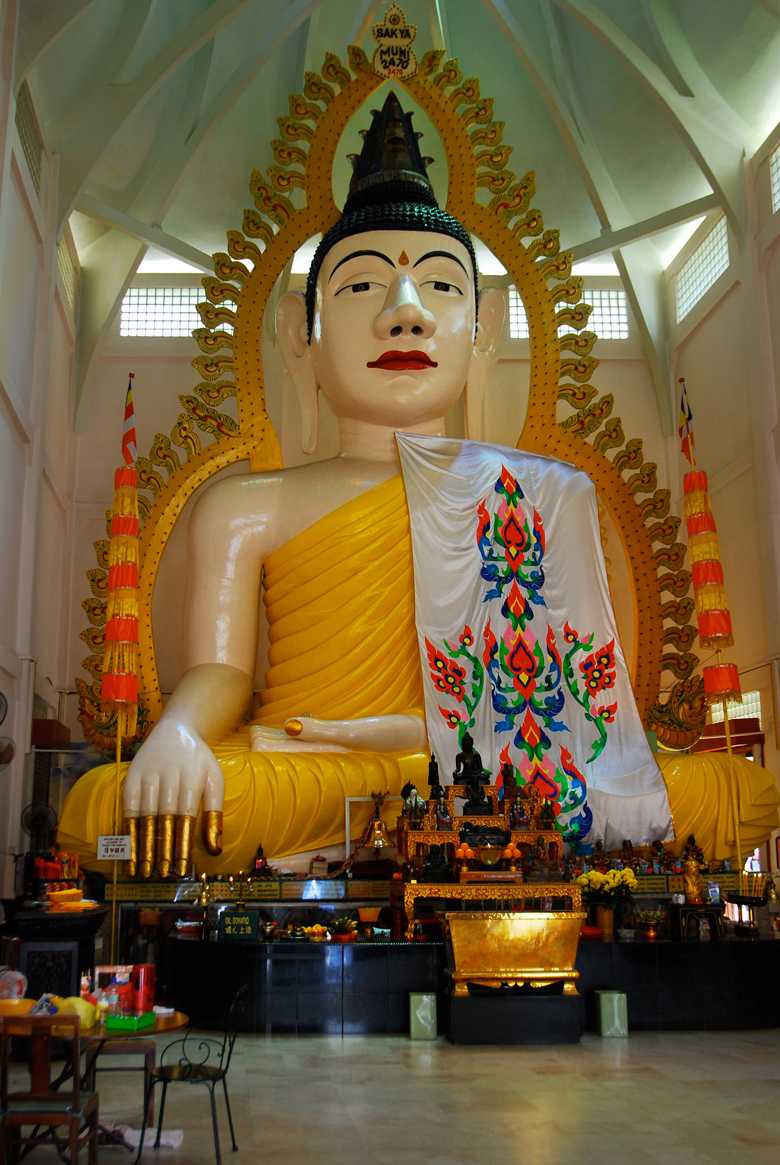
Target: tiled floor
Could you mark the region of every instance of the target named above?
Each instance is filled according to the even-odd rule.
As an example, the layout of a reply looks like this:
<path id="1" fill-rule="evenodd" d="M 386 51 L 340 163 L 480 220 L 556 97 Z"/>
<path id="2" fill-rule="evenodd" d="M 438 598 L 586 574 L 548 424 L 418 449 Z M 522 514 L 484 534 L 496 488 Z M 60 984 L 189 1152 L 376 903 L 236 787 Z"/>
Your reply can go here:
<path id="1" fill-rule="evenodd" d="M 230 1076 L 230 1088 L 239 1152 L 232 1155 L 222 1101 L 219 1106 L 224 1162 L 281 1162 L 285 1165 L 580 1165 L 700 1165 L 780 1162 L 780 1031 L 757 1032 L 635 1034 L 625 1041 L 586 1036 L 576 1048 L 456 1048 L 443 1041 L 416 1044 L 404 1038 L 239 1037 Z M 185 1130 L 180 1150 L 145 1150 L 143 1161 L 169 1165 L 204 1165 L 214 1160 L 206 1090 L 182 1086 L 169 1089 L 165 1126 Z M 139 1124 L 140 1075 L 99 1076 L 102 1120 Z M 100 1164 L 134 1160 L 124 1149 L 101 1149 Z M 32 1165 L 57 1162 L 52 1151 L 37 1150 L 26 1159 Z"/>

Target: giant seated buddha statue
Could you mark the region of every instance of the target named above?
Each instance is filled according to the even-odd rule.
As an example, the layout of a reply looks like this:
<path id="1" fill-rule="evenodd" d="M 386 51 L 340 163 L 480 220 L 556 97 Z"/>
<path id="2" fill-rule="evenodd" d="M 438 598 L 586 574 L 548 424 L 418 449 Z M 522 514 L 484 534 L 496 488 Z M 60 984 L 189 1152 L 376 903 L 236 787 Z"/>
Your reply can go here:
<path id="1" fill-rule="evenodd" d="M 316 448 L 318 395 L 323 394 L 339 424 L 341 455 L 295 468 L 227 477 L 207 486 L 197 501 L 190 529 L 189 666 L 125 774 L 122 797 L 141 876 L 187 872 L 193 856 L 200 870 L 248 868 L 259 839 L 272 860 L 342 842 L 344 797 L 399 791 L 408 781 L 424 785 L 430 757 L 417 630 L 409 517 L 395 433 L 434 437 L 444 434 L 446 414 L 466 390 L 472 403 L 483 394 L 504 315 L 503 294 L 496 289 L 480 290 L 471 234 L 437 204 L 409 117 L 391 93 L 366 135 L 343 213 L 321 239 L 310 269 L 306 294 L 286 293 L 277 309 L 277 335 L 287 374 L 300 402 L 305 449 Z M 659 760 L 678 837 L 694 833 L 707 852 L 725 854 L 734 842 L 726 769 L 715 756 L 701 760 L 681 755 Z M 94 864 L 96 837 L 111 830 L 115 768 L 106 765 L 82 776 L 66 799 L 60 827 L 60 843 L 78 851 L 85 865 Z M 778 797 L 770 774 L 738 761 L 743 842 L 750 847 L 776 823 Z M 258 702 L 252 707 L 253 672 L 261 612 L 268 621 L 269 661 Z"/>

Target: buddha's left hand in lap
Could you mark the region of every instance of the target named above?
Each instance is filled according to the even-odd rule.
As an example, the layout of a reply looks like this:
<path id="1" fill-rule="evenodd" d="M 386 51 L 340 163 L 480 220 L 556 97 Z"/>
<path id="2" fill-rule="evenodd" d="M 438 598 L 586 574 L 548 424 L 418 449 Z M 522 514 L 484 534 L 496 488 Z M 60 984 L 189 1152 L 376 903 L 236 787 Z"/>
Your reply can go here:
<path id="1" fill-rule="evenodd" d="M 428 747 L 424 719 L 420 714 L 410 713 L 337 720 L 327 720 L 304 716 L 288 718 L 282 730 L 259 725 L 251 725 L 250 730 L 253 751 L 307 751 L 311 752 L 367 750 L 383 752 L 390 751 L 423 751 Z"/>

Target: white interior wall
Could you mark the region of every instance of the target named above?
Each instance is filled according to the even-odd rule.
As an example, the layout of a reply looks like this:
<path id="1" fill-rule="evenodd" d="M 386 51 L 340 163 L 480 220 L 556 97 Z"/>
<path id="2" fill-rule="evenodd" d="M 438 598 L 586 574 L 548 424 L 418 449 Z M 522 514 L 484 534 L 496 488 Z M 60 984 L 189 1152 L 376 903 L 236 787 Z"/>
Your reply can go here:
<path id="1" fill-rule="evenodd" d="M 13 886 L 13 856 L 23 845 L 19 824 L 34 696 L 43 701 L 51 715 L 57 715 L 59 691 L 69 685 L 67 654 L 73 452 L 72 395 L 75 322 L 58 279 L 53 207 L 57 160 L 42 154 L 40 192 L 33 183 L 15 125 L 15 104 L 11 85 L 16 5 L 0 4 L 1 49 L 0 56 L 0 300 L 4 304 L 0 319 L 0 524 L 5 552 L 0 557 L 0 689 L 8 700 L 9 710 L 0 732 L 13 738 L 17 755 L 0 780 L 0 894 L 10 894 Z"/>
<path id="2" fill-rule="evenodd" d="M 693 416 L 697 465 L 708 473 L 712 508 L 716 521 L 734 632 L 734 646 L 723 651 L 723 660 L 737 663 L 743 691 L 760 691 L 763 726 L 766 734 L 765 763 L 780 782 L 780 742 L 778 738 L 777 697 L 772 678 L 773 640 L 778 616 L 766 572 L 778 531 L 762 516 L 775 507 L 777 466 L 763 464 L 761 433 L 774 427 L 774 418 L 766 415 L 762 365 L 756 350 L 761 342 L 760 307 L 751 297 L 751 239 L 744 248 L 731 235 L 729 268 L 680 324 L 672 317 L 672 278 L 700 241 L 709 224 L 703 224 L 669 270 L 669 310 L 677 375 L 685 377 Z M 763 337 L 771 351 L 780 318 L 780 272 L 772 243 L 758 248 L 759 281 L 771 304 L 771 329 Z M 769 205 L 766 166 L 752 170 L 759 187 L 754 193 L 761 207 L 767 238 L 780 230 Z M 689 466 L 678 452 L 679 473 L 674 491 L 677 513 L 682 511 L 682 475 Z M 714 654 L 698 650 L 702 663 L 716 662 Z"/>

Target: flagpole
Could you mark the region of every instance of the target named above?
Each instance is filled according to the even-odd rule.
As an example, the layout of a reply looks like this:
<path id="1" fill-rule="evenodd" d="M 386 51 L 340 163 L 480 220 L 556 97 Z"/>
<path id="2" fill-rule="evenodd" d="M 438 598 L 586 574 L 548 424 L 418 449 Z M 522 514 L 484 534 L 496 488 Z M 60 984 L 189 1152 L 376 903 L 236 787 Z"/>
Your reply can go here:
<path id="1" fill-rule="evenodd" d="M 731 735 L 728 707 L 728 697 L 724 697 L 722 703 L 727 754 L 729 759 L 729 783 L 732 811 L 734 819 L 734 830 L 738 869 L 738 882 L 737 891 L 741 895 L 743 880 L 743 869 L 744 865 L 739 822 L 739 805 L 737 779 Z M 717 656 L 719 665 L 721 654 L 719 650 Z"/>
<path id="2" fill-rule="evenodd" d="M 115 764 L 114 797 L 112 832 L 116 837 L 119 829 L 119 797 L 120 783 L 121 753 L 124 723 L 124 710 L 120 707 L 117 712 Z M 117 896 L 118 870 L 119 859 L 113 858 L 111 934 L 110 948 L 111 952 L 111 965 L 117 964 L 117 915 L 118 911 Z"/>
<path id="3" fill-rule="evenodd" d="M 137 445 L 132 391 L 134 372 L 129 372 L 124 409 L 122 443 L 122 465 L 114 474 L 114 498 L 110 527 L 107 611 L 101 695 L 104 705 L 116 713 L 114 790 L 112 824 L 113 838 L 119 837 L 120 819 L 120 790 L 123 739 L 132 739 L 137 730 L 138 700 L 138 586 L 140 522 L 138 513 L 136 460 Z M 118 889 L 119 857 L 113 857 L 112 866 L 111 961 L 116 964 L 118 953 Z M 132 836 L 130 840 L 130 858 L 134 858 Z"/>

